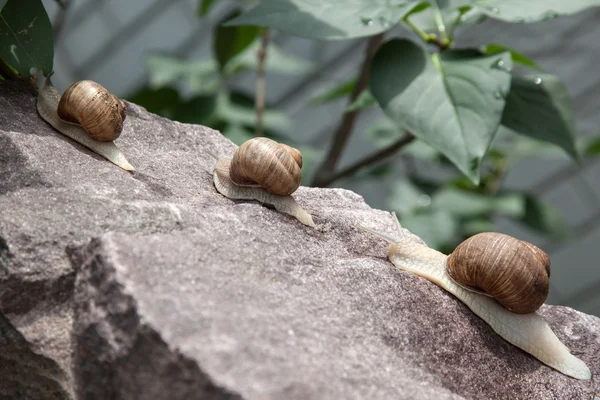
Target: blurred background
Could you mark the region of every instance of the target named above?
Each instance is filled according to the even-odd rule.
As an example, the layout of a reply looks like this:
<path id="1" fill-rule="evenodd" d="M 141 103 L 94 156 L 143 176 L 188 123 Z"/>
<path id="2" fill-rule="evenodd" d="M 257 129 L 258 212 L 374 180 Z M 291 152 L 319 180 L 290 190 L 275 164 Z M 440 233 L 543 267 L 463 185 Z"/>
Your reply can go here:
<path id="1" fill-rule="evenodd" d="M 510 234 L 540 246 L 551 255 L 552 265 L 550 304 L 566 305 L 600 317 L 600 272 L 597 252 L 600 247 L 600 159 L 594 156 L 600 155 L 600 74 L 597 67 L 600 49 L 600 8 L 596 8 L 568 17 L 532 24 L 507 24 L 490 20 L 460 29 L 456 34 L 456 46 L 477 46 L 489 43 L 503 43 L 528 56 L 549 72 L 559 76 L 573 96 L 579 147 L 585 155 L 578 166 L 557 147 L 502 131 L 498 134 L 482 168 L 483 183 L 476 188 L 443 157 L 423 142 L 415 141 L 400 152 L 330 183 L 328 187 L 342 187 L 359 192 L 372 207 L 397 212 L 401 223 L 439 250 L 450 251 L 464 238 L 478 232 L 492 230 Z M 234 15 L 242 3 L 231 0 L 139 0 L 126 2 L 115 0 L 63 0 L 64 8 L 54 0 L 43 0 L 55 33 L 54 84 L 62 91 L 76 80 L 91 79 L 100 82 L 116 95 L 139 104 L 156 113 L 178 121 L 206 125 L 219 130 L 238 144 L 253 136 L 256 119 L 254 108 L 258 41 L 218 69 L 218 24 Z M 315 169 L 323 160 L 349 99 L 349 82 L 357 76 L 368 39 L 337 41 L 311 41 L 271 31 L 266 64 L 266 110 L 264 118 L 265 134 L 299 148 L 305 159 L 303 183 L 311 186 Z M 340 170 L 403 135 L 375 106 L 361 111 L 348 147 L 341 157 Z M 386 37 L 412 35 L 401 27 L 395 27 Z M 228 32 L 220 31 L 222 41 Z"/>

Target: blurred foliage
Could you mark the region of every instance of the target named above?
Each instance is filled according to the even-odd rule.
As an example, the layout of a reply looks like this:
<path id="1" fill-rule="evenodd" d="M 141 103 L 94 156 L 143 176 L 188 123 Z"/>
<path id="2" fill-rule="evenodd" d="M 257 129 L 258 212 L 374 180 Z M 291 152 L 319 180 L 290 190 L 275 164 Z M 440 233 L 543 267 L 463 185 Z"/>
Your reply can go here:
<path id="1" fill-rule="evenodd" d="M 380 48 L 373 61 L 370 85 L 348 103 L 345 112 L 381 107 L 386 115 L 373 122 L 364 136 L 378 148 L 385 148 L 402 136 L 407 129 L 420 139 L 405 148 L 400 158 L 425 165 L 456 166 L 464 175 L 454 173 L 443 179 L 426 178 L 412 169 L 393 181 L 387 204 L 388 208 L 396 212 L 402 224 L 438 249 L 449 251 L 462 239 L 479 232 L 494 230 L 495 217 L 504 216 L 538 233 L 558 239 L 564 238 L 568 230 L 556 210 L 530 193 L 502 188 L 501 184 L 508 170 L 523 158 L 532 157 L 566 159 L 565 153 L 575 159 L 600 153 L 598 141 L 575 146 L 572 104 L 566 88 L 556 77 L 545 72 L 533 60 L 503 44 L 492 43 L 477 49 L 431 53 L 417 43 L 403 39 L 391 39 Z M 404 1 L 402 5 L 374 0 L 319 2 L 304 0 L 263 0 L 248 11 L 237 8 L 213 28 L 213 57 L 205 60 L 182 60 L 165 55 L 153 54 L 146 59 L 150 84 L 129 98 L 154 112 L 182 122 L 204 124 L 220 130 L 238 145 L 251 138 L 256 120 L 252 98 L 230 88 L 235 79 L 257 69 L 260 33 L 266 28 L 275 28 L 290 34 L 321 40 L 342 39 L 374 35 L 400 23 L 415 31 L 425 42 L 451 45 L 455 28 L 461 24 L 482 23 L 487 17 L 515 21 L 515 10 L 523 10 L 522 20 L 535 21 L 555 17 L 559 14 L 545 13 L 543 1 L 528 5 L 498 2 L 484 7 L 482 1 Z M 269 43 L 265 67 L 268 71 L 289 74 L 305 73 L 318 67 Z M 356 79 L 350 79 L 324 89 L 308 102 L 307 107 L 348 100 L 356 89 Z M 355 182 L 388 179 L 395 170 L 390 160 L 364 167 L 352 178 Z M 268 107 L 264 116 L 268 136 L 280 138 L 292 125 L 286 116 Z M 301 148 L 308 177 L 324 154 L 324 149 L 291 142 L 287 135 L 285 141 Z M 198 14 L 204 22 L 217 2 L 204 0 L 198 2 Z M 511 74 L 513 63 L 534 71 L 532 75 Z M 580 10 L 568 5 L 558 5 L 565 14 Z M 448 24 L 445 32 L 438 31 L 440 17 Z"/>
<path id="2" fill-rule="evenodd" d="M 503 179 L 515 164 L 528 157 L 581 160 L 600 154 L 600 138 L 576 141 L 572 101 L 564 84 L 525 55 L 504 44 L 491 43 L 478 48 L 453 49 L 454 35 L 459 27 L 495 19 L 513 23 L 535 22 L 580 12 L 599 3 L 595 0 L 530 0 L 526 2 L 499 0 L 377 0 L 331 1 L 296 0 L 227 1 L 199 0 L 196 7 L 200 25 L 226 12 L 212 28 L 212 56 L 202 60 L 187 60 L 168 54 L 149 54 L 145 60 L 149 83 L 127 98 L 153 112 L 177 121 L 211 126 L 239 144 L 254 136 L 256 123 L 255 98 L 235 83 L 262 68 L 271 73 L 295 75 L 319 70 L 320 66 L 288 52 L 272 42 L 262 50 L 261 35 L 268 29 L 316 40 L 345 40 L 382 34 L 399 24 L 412 31 L 420 40 L 390 38 L 378 48 L 370 64 L 368 86 L 358 78 L 332 84 L 309 101 L 307 108 L 344 100 L 348 104 L 344 112 L 379 111 L 380 117 L 361 135 L 380 150 L 392 145 L 409 132 L 417 138 L 394 157 L 363 166 L 351 178 L 353 182 L 391 182 L 386 206 L 397 213 L 402 224 L 439 250 L 450 251 L 461 239 L 482 231 L 493 230 L 496 217 L 507 218 L 548 237 L 564 238 L 569 232 L 557 211 L 529 192 L 502 187 Z M 40 0 L 6 0 L 0 4 L 0 79 L 29 79 L 32 68 L 47 75 L 52 71 L 53 48 L 52 27 Z M 263 117 L 265 135 L 299 147 L 303 153 L 305 178 L 327 157 L 324 146 L 290 142 L 291 121 L 284 113 L 268 104 Z M 426 176 L 416 166 L 423 166 L 445 172 Z M 259 66 L 259 51 L 266 50 L 264 66 Z M 517 73 L 512 66 L 518 66 L 526 73 Z"/>

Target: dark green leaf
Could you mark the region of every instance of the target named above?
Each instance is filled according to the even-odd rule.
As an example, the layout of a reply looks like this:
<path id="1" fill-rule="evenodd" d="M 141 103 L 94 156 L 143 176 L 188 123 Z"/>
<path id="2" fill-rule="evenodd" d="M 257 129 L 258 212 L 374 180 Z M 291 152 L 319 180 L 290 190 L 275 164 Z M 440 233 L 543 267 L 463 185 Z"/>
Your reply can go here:
<path id="1" fill-rule="evenodd" d="M 575 129 L 573 109 L 571 99 L 564 84 L 555 76 L 547 74 L 516 76 L 512 79 L 511 88 L 506 100 L 506 105 L 502 118 L 503 125 L 521 134 L 555 144 L 568 153 L 572 157 L 578 160 L 578 154 L 575 144 Z"/>
<path id="2" fill-rule="evenodd" d="M 198 96 L 187 101 L 181 102 L 174 107 L 171 119 L 185 123 L 190 123 L 204 125 L 212 125 L 211 123 L 215 115 L 217 104 L 217 95 L 207 95 L 205 96 Z"/>
<path id="3" fill-rule="evenodd" d="M 30 69 L 34 68 L 41 71 L 47 77 L 53 70 L 54 45 L 51 24 L 41 0 L 9 0 L 0 11 L 0 57 L 13 67 L 27 81 L 30 77 Z"/>
<path id="4" fill-rule="evenodd" d="M 170 112 L 175 105 L 179 102 L 179 95 L 176 89 L 164 87 L 163 88 L 157 89 L 144 88 L 137 92 L 127 97 L 128 100 L 145 108 L 150 112 L 158 114 L 166 117 L 170 116 Z"/>
<path id="5" fill-rule="evenodd" d="M 348 111 L 353 111 L 373 107 L 377 105 L 377 102 L 371 93 L 368 89 L 362 91 L 352 103 L 346 107 L 345 111 L 350 112 Z"/>
<path id="6" fill-rule="evenodd" d="M 600 137 L 594 139 L 589 143 L 586 146 L 584 152 L 585 155 L 592 156 L 600 155 Z"/>
<path id="7" fill-rule="evenodd" d="M 536 64 L 533 60 L 511 48 L 500 44 L 489 44 L 483 48 L 484 54 L 493 55 L 498 54 L 509 50 L 512 59 L 514 63 L 517 63 L 539 71 L 544 71 L 541 67 Z"/>
<path id="8" fill-rule="evenodd" d="M 564 15 L 574 14 L 583 10 L 589 7 L 599 6 L 600 4 L 597 0 L 498 0 L 476 0 L 472 2 L 476 9 L 492 18 L 510 22 L 534 22 L 551 19 Z"/>
<path id="9" fill-rule="evenodd" d="M 321 104 L 325 104 L 345 97 L 352 93 L 355 87 L 356 83 L 356 79 L 352 79 L 341 83 L 322 92 L 318 95 L 314 97 L 310 100 L 310 104 L 320 105 Z"/>
<path id="10" fill-rule="evenodd" d="M 220 25 L 216 28 L 213 49 L 221 71 L 231 59 L 245 50 L 252 44 L 261 32 L 261 28 L 254 26 L 230 26 Z"/>
<path id="11" fill-rule="evenodd" d="M 525 203 L 525 213 L 523 217 L 518 220 L 523 223 L 523 224 L 539 232 L 560 238 L 564 238 L 568 236 L 568 231 L 560 215 L 555 208 L 545 203 L 538 200 L 532 196 L 527 196 Z"/>
<path id="12" fill-rule="evenodd" d="M 197 11 L 197 13 L 199 17 L 203 17 L 209 12 L 210 8 L 214 5 L 215 1 L 216 0 L 199 0 Z"/>
<path id="13" fill-rule="evenodd" d="M 505 102 L 504 96 L 510 86 L 511 75 L 504 69 L 513 67 L 508 52 L 488 57 L 475 50 L 451 50 L 441 53 L 429 54 L 419 46 L 405 39 L 396 39 L 388 42 L 381 47 L 374 58 L 370 78 L 370 90 L 388 116 L 397 123 L 444 154 L 465 174 L 476 184 L 479 180 L 479 166 L 498 128 Z"/>
<path id="14" fill-rule="evenodd" d="M 274 28 L 293 35 L 325 40 L 345 39 L 368 36 L 389 30 L 409 12 L 424 1 L 416 0 L 330 0 L 326 1 L 304 0 L 264 0 L 255 7 L 227 23 L 227 25 L 256 25 Z"/>

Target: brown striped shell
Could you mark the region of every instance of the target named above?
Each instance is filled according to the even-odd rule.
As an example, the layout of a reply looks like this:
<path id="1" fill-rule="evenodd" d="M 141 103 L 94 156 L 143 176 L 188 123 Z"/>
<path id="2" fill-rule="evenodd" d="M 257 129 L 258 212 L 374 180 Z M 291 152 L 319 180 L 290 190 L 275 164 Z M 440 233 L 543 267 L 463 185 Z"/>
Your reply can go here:
<path id="1" fill-rule="evenodd" d="M 520 314 L 533 313 L 543 304 L 549 293 L 550 263 L 549 256 L 542 250 L 532 244 L 501 233 L 487 232 L 475 235 L 462 242 L 448 258 L 446 268 L 448 274 L 453 281 L 463 288 L 493 297 L 509 311 Z"/>
<path id="2" fill-rule="evenodd" d="M 60 119 L 66 122 L 79 125 L 94 139 L 100 141 L 111 141 L 119 137 L 123 127 L 123 123 L 126 116 L 126 107 L 124 102 L 109 92 L 106 88 L 95 82 L 87 80 L 83 80 L 74 83 L 65 91 L 60 100 L 58 105 L 57 112 Z"/>
<path id="3" fill-rule="evenodd" d="M 299 187 L 301 180 L 302 157 L 300 151 L 287 145 L 279 143 L 273 140 L 261 137 L 251 139 L 241 145 L 235 152 L 230 164 L 230 178 L 236 184 L 242 186 L 260 186 L 272 193 L 279 195 L 288 195 L 292 193 Z"/>

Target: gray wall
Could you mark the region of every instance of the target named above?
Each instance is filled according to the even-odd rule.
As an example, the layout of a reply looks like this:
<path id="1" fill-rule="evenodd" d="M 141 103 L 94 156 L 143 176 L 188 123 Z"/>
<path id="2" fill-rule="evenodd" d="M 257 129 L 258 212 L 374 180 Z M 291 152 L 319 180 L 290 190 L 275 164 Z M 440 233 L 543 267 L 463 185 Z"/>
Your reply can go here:
<path id="1" fill-rule="evenodd" d="M 145 83 L 144 56 L 152 52 L 166 52 L 190 59 L 210 57 L 211 24 L 222 17 L 232 3 L 223 0 L 205 21 L 198 20 L 195 13 L 198 0 L 142 0 L 130 1 L 108 0 L 74 0 L 65 15 L 60 12 L 54 0 L 43 0 L 53 22 L 60 21 L 61 31 L 55 53 L 55 84 L 62 90 L 75 80 L 90 79 L 99 81 L 120 97 L 129 93 Z M 559 209 L 575 235 L 567 242 L 549 241 L 507 220 L 499 219 L 499 230 L 540 245 L 551 255 L 553 268 L 550 303 L 569 305 L 585 312 L 600 315 L 600 270 L 596 255 L 600 242 L 600 162 L 584 162 L 580 169 L 562 157 L 551 159 L 526 159 L 509 172 L 503 187 L 509 189 L 524 189 L 536 194 Z M 492 42 L 508 44 L 531 57 L 548 71 L 557 75 L 565 82 L 574 98 L 579 136 L 597 135 L 600 124 L 600 75 L 598 68 L 600 57 L 600 8 L 573 16 L 531 25 L 511 25 L 493 22 L 470 27 L 457 34 L 460 45 L 474 45 Z M 268 75 L 267 101 L 291 115 L 293 126 L 288 134 L 303 143 L 326 143 L 345 104 L 340 103 L 319 107 L 305 107 L 306 100 L 334 82 L 340 82 L 356 74 L 365 41 L 317 42 L 276 34 L 274 40 L 287 50 L 312 60 L 318 67 L 315 71 L 301 76 Z M 342 164 L 347 163 L 373 146 L 362 133 L 379 116 L 377 111 L 363 114 Z M 379 183 L 345 185 L 363 195 L 373 207 L 388 208 L 384 199 L 390 186 L 384 181 Z M 436 176 L 451 173 L 422 162 L 419 166 L 425 175 Z M 236 85 L 253 92 L 253 76 L 249 75 L 239 80 Z M 403 30 L 395 29 L 394 34 L 407 35 Z"/>

